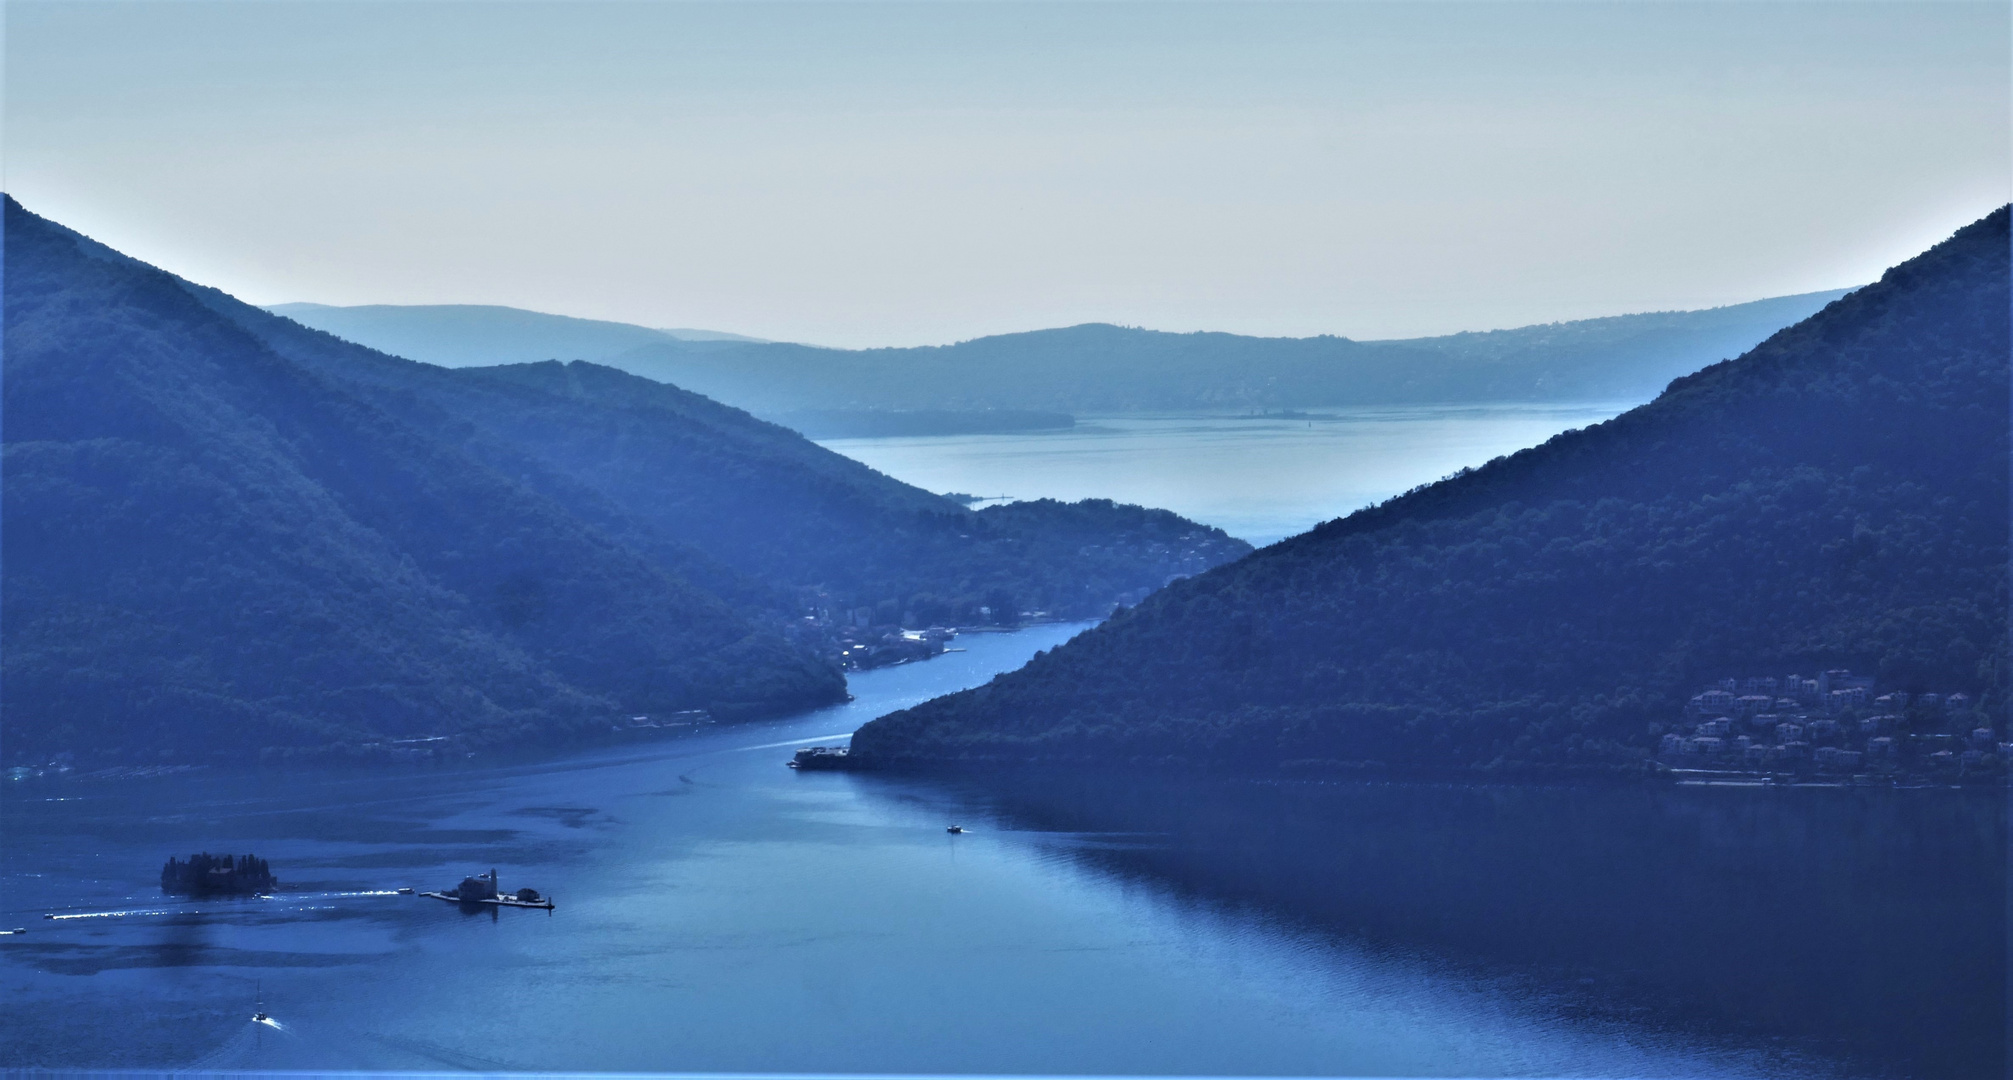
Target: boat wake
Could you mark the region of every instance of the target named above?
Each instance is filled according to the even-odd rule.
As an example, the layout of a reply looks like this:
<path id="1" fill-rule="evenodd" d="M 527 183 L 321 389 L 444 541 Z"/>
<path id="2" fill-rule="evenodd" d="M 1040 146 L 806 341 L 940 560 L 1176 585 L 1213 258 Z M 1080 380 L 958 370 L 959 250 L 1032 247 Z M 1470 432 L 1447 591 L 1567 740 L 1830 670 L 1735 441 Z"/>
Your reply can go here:
<path id="1" fill-rule="evenodd" d="M 136 909 L 44 915 L 45 920 L 63 921 L 87 919 L 112 918 L 121 918 L 131 916 L 169 915 L 190 913 L 194 909 L 176 908 L 159 908 L 157 909 Z"/>
<path id="2" fill-rule="evenodd" d="M 280 896 L 265 894 L 236 898 L 233 905 L 204 907 L 175 905 L 171 906 L 44 914 L 43 919 L 56 922 L 97 919 L 117 919 L 135 917 L 202 915 L 207 914 L 232 914 L 255 910 L 272 911 L 316 911 L 331 910 L 333 905 L 304 903 L 283 904 L 287 901 L 303 901 L 396 896 L 404 894 L 399 889 L 380 889 L 302 893 L 290 893 Z M 253 908 L 246 905 L 246 901 L 281 902 L 283 906 Z"/>
<path id="3" fill-rule="evenodd" d="M 836 733 L 786 741 L 739 747 L 734 748 L 732 752 L 739 752 L 805 745 L 840 739 L 849 739 L 853 732 L 840 732 Z"/>
<path id="4" fill-rule="evenodd" d="M 279 1044 L 268 1046 L 264 1040 L 283 1035 L 290 1041 L 294 1036 L 290 1028 L 278 1021 L 268 1017 L 263 1019 L 252 1019 L 213 1051 L 179 1069 L 175 1073 L 206 1073 L 256 1068 L 269 1063 L 268 1059 Z"/>

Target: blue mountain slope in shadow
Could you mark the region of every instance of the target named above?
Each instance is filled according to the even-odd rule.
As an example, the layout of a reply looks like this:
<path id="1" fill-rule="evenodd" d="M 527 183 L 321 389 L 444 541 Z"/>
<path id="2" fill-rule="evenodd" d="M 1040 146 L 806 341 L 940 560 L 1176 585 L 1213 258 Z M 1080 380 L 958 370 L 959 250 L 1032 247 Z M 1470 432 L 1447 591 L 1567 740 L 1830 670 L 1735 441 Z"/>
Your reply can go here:
<path id="1" fill-rule="evenodd" d="M 1690 694 L 1706 679 L 1852 667 L 1897 690 L 1964 689 L 1981 702 L 1975 716 L 2005 738 L 2008 479 L 2008 212 L 2003 208 L 1739 358 L 1676 381 L 1652 404 L 1323 526 L 1163 592 L 1010 675 L 866 724 L 852 743 L 857 760 L 893 765 L 993 761 L 1181 762 L 1269 772 L 1397 767 L 1471 775 L 1493 771 L 1639 771 Z"/>
<path id="2" fill-rule="evenodd" d="M 841 699 L 845 687 L 826 640 L 803 628 L 805 604 L 973 615 L 989 595 L 1083 611 L 1242 554 L 1247 546 L 1167 513 L 1106 504 L 1026 504 L 978 512 L 887 478 L 779 428 L 679 389 L 587 364 L 451 371 L 374 353 L 165 274 L 27 212 L 6 201 L 4 687 L 10 760 L 56 753 L 150 761 L 387 752 L 400 741 L 445 736 L 456 747 L 549 745 L 591 736 L 625 713 L 707 709 L 722 717 L 774 714 Z"/>

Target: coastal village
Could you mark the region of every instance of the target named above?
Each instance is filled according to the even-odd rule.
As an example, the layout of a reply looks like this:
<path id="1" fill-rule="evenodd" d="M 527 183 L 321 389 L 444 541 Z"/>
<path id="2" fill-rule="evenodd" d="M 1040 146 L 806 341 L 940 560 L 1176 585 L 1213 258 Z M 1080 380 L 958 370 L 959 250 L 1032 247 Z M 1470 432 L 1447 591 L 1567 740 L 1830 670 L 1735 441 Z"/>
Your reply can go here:
<path id="1" fill-rule="evenodd" d="M 1882 690 L 1872 677 L 1837 668 L 1809 677 L 1796 674 L 1722 679 L 1691 697 L 1675 730 L 1661 732 L 1657 760 L 1675 772 L 1697 775 L 1727 774 L 1784 779 L 1825 779 L 1866 783 L 2001 779 L 2013 750 L 1968 694 L 1960 692 Z"/>
<path id="2" fill-rule="evenodd" d="M 959 634 L 1007 630 L 1051 620 L 1050 611 L 1021 609 L 1012 596 L 998 590 L 988 603 L 969 610 L 969 620 L 932 621 L 932 605 L 885 600 L 877 604 L 850 606 L 815 589 L 804 591 L 801 610 L 804 614 L 785 630 L 796 641 L 829 656 L 845 671 L 864 671 L 932 658 L 957 649 L 950 644 Z M 1119 603 L 1134 603 L 1148 591 L 1141 589 L 1120 598 Z M 1168 576 L 1169 582 L 1188 575 L 1178 572 Z"/>
<path id="3" fill-rule="evenodd" d="M 917 660 L 926 660 L 948 651 L 948 643 L 957 636 L 958 630 L 939 626 L 918 630 L 892 626 L 877 627 L 857 624 L 836 628 L 840 667 L 853 671 L 869 670 Z"/>

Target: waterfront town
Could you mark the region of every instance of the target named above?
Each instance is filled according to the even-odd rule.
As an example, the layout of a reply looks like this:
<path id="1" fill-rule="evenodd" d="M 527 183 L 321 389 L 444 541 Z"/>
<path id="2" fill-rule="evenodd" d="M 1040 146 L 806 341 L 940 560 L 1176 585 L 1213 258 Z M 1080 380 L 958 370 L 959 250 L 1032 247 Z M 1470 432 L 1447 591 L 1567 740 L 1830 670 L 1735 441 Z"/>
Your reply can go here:
<path id="1" fill-rule="evenodd" d="M 1874 678 L 1838 668 L 1810 676 L 1723 678 L 1688 699 L 1681 722 L 1659 733 L 1658 761 L 1674 771 L 1700 773 L 1720 772 L 1784 778 L 1818 777 L 1861 782 L 1979 780 L 2002 777 L 2013 749 L 1969 695 L 1959 692 L 1881 690 Z"/>
<path id="2" fill-rule="evenodd" d="M 934 657 L 948 651 L 948 642 L 958 634 L 955 629 L 938 626 L 917 630 L 893 626 L 881 627 L 856 626 L 840 628 L 836 633 L 840 665 L 847 670 L 860 671 Z"/>

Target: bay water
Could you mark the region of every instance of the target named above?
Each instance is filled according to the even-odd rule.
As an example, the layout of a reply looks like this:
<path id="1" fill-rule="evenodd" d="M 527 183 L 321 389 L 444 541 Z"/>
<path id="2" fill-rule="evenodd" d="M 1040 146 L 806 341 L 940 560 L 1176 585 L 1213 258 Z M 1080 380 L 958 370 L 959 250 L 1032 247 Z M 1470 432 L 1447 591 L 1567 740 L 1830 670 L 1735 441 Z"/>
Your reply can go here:
<path id="1" fill-rule="evenodd" d="M 1137 414 L 1081 417 L 1075 429 L 1030 433 L 823 440 L 820 444 L 929 491 L 1022 499 L 1053 498 L 1069 501 L 1096 497 L 1166 509 L 1263 546 L 1459 470 L 1538 444 L 1559 433 L 1612 418 L 1634 402 L 1524 403 L 1329 409 L 1282 415 L 1239 415 L 1220 413 Z"/>
<path id="2" fill-rule="evenodd" d="M 0 1064 L 61 1069 L 1418 1076 L 1985 1076 L 2005 1073 L 2007 824 L 2002 792 L 1263 783 L 1089 774 L 920 777 L 794 772 L 782 764 L 798 746 L 837 743 L 866 719 L 989 679 L 1085 628 L 1049 625 L 958 638 L 961 653 L 851 677 L 852 703 L 780 721 L 723 727 L 541 760 L 477 759 L 421 769 L 300 772 L 214 769 L 142 778 L 43 777 L 0 784 L 0 928 L 28 931 L 0 937 Z M 932 490 L 1021 497 L 1105 497 L 1171 508 L 1260 544 L 1619 410 L 1593 406 L 1359 411 L 1310 417 L 1163 416 L 1090 419 L 1068 434 L 834 441 L 828 445 Z M 272 898 L 189 901 L 160 895 L 160 863 L 201 850 L 261 854 L 283 882 Z M 506 890 L 530 885 L 555 898 L 556 911 L 474 910 L 417 895 L 495 867 Z"/>
<path id="3" fill-rule="evenodd" d="M 28 930 L 0 939 L 0 1059 L 13 1066 L 157 1069 L 1438 1076 L 1979 1076 L 2003 1062 L 2005 829 L 1995 804 L 1960 793 L 1208 783 L 1089 775 L 942 779 L 791 771 L 783 765 L 797 746 L 836 742 L 867 718 L 991 677 L 1083 629 L 1052 625 L 957 639 L 966 652 L 855 676 L 851 704 L 797 717 L 551 759 L 389 772 L 196 772 L 142 779 L 35 778 L 0 788 L 0 925 Z M 269 859 L 283 886 L 269 899 L 165 899 L 155 880 L 167 855 L 250 851 Z M 555 898 L 557 910 L 473 910 L 414 894 L 495 867 L 506 890 L 530 885 Z M 249 1022 L 259 999 L 274 1022 Z"/>

